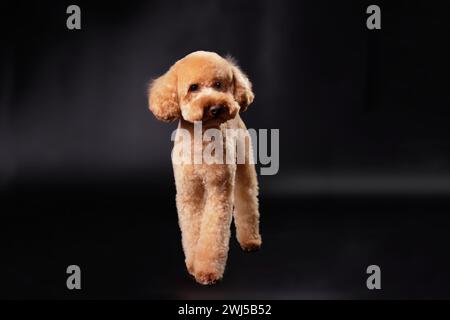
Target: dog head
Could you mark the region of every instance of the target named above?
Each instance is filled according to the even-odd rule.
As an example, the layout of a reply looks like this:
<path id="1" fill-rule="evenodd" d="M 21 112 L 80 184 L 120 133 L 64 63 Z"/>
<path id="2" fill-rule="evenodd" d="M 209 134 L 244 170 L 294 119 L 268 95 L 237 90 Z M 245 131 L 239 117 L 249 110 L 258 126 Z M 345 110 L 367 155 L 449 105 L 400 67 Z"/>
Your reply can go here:
<path id="1" fill-rule="evenodd" d="M 238 112 L 245 111 L 253 101 L 254 97 L 250 81 L 234 62 L 231 58 L 225 59 L 215 53 L 202 51 L 198 51 L 188 55 L 174 64 L 166 73 L 152 82 L 149 89 L 149 108 L 158 119 L 164 121 L 173 121 L 181 117 L 188 122 L 202 121 L 204 122 L 221 123 L 235 117 Z"/>

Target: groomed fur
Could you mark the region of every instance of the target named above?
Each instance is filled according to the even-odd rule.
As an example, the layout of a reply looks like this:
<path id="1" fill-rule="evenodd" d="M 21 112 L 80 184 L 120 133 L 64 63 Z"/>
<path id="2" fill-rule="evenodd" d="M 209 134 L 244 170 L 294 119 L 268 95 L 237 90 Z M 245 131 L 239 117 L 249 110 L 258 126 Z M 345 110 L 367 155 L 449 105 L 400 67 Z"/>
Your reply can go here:
<path id="1" fill-rule="evenodd" d="M 259 232 L 258 187 L 254 165 L 250 163 L 247 151 L 245 164 L 173 164 L 177 192 L 176 199 L 178 214 L 187 269 L 200 284 L 212 284 L 222 278 L 226 263 L 229 248 L 230 228 L 234 210 L 234 219 L 238 241 L 243 249 L 248 251 L 258 249 L 261 245 L 261 237 Z M 178 128 L 186 129 L 194 137 L 194 121 L 203 121 L 203 130 L 209 128 L 218 128 L 226 137 L 225 130 L 238 128 L 247 130 L 238 113 L 246 110 L 254 98 L 250 81 L 242 72 L 233 60 L 229 58 L 225 59 L 212 52 L 198 51 L 188 55 L 174 64 L 166 74 L 153 81 L 149 89 L 149 108 L 159 120 L 168 121 L 180 119 Z M 215 104 L 225 107 L 218 116 L 211 116 L 209 108 Z M 245 144 L 250 151 L 252 142 L 246 135 Z M 194 153 L 194 139 L 191 139 L 191 149 Z M 197 84 L 197 89 L 191 90 L 192 84 Z M 180 142 L 177 132 L 175 144 Z"/>

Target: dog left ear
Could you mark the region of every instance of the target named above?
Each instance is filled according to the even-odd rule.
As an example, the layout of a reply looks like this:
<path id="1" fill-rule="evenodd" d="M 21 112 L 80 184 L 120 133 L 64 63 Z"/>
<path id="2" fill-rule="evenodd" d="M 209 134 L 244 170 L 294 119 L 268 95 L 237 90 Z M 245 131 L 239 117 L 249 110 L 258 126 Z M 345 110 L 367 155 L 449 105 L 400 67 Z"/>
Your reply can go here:
<path id="1" fill-rule="evenodd" d="M 252 85 L 248 78 L 241 70 L 232 59 L 233 58 L 228 57 L 227 60 L 231 64 L 233 73 L 234 93 L 234 97 L 240 106 L 240 112 L 246 111 L 249 105 L 253 102 L 254 98 L 254 94 L 252 90 Z"/>

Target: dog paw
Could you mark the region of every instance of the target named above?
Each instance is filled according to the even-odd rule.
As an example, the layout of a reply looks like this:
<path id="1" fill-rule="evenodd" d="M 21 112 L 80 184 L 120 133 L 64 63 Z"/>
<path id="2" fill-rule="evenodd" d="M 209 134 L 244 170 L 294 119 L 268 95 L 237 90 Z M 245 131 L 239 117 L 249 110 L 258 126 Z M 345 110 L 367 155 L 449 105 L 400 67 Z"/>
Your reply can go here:
<path id="1" fill-rule="evenodd" d="M 262 244 L 262 240 L 260 238 L 258 239 L 251 239 L 243 241 L 240 241 L 240 245 L 242 249 L 243 250 L 249 252 L 255 251 L 259 250 Z"/>
<path id="2" fill-rule="evenodd" d="M 193 275 L 198 283 L 205 285 L 210 285 L 215 283 L 222 279 L 223 273 L 223 269 L 217 261 L 213 260 L 196 260 L 194 264 L 194 271 Z"/>
<path id="3" fill-rule="evenodd" d="M 219 274 L 214 272 L 202 271 L 198 271 L 200 272 L 195 272 L 194 276 L 197 282 L 203 285 L 211 285 L 216 283 L 222 279 L 222 276 Z"/>

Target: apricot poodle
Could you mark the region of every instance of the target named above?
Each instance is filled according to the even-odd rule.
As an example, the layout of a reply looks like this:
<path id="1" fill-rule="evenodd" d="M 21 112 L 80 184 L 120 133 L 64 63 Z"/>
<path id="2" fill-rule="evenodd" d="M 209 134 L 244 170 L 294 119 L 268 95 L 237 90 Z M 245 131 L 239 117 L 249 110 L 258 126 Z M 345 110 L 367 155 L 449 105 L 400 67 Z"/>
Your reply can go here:
<path id="1" fill-rule="evenodd" d="M 209 163 L 194 160 L 182 163 L 176 162 L 172 159 L 177 193 L 176 201 L 186 265 L 189 272 L 200 284 L 211 284 L 221 279 L 223 275 L 228 254 L 231 222 L 234 215 L 237 239 L 243 250 L 250 251 L 258 249 L 262 244 L 259 229 L 258 186 L 255 168 L 252 160 L 252 151 L 251 140 L 239 113 L 245 111 L 253 101 L 254 97 L 250 81 L 231 58 L 224 58 L 213 52 L 198 51 L 188 55 L 175 63 L 166 73 L 152 82 L 149 89 L 149 107 L 157 119 L 168 122 L 180 119 L 175 137 L 174 149 L 186 139 L 180 139 L 180 131 L 187 132 L 193 138 L 189 143 L 191 153 L 188 158 L 192 160 L 200 152 L 196 145 L 200 143 L 200 150 L 207 143 L 205 139 L 195 140 L 194 136 L 195 126 L 201 124 L 202 133 L 211 128 L 219 130 L 223 135 L 223 150 L 214 150 L 218 154 L 235 155 L 231 150 L 234 143 L 225 132 L 229 129 L 240 129 L 246 133 L 237 138 L 246 149 L 244 161 Z"/>

